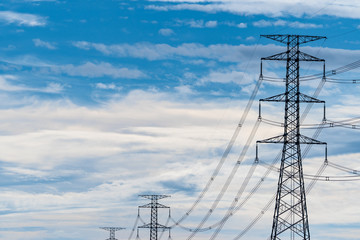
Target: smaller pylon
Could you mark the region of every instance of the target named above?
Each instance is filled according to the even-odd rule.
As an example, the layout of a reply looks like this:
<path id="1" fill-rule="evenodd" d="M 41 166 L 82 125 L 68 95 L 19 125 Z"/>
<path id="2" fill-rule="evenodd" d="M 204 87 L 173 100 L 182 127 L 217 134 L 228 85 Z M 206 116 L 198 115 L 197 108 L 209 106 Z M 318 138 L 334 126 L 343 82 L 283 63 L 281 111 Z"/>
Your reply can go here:
<path id="1" fill-rule="evenodd" d="M 141 208 L 150 208 L 151 212 L 150 223 L 137 227 L 140 228 L 149 228 L 150 230 L 150 240 L 158 240 L 158 230 L 164 230 L 169 229 L 171 228 L 158 223 L 158 209 L 161 208 L 168 208 L 169 210 L 169 207 L 159 203 L 158 202 L 159 198 L 160 199 L 171 197 L 167 195 L 138 195 L 141 197 L 151 200 L 151 203 L 141 206 L 138 207 Z"/>
<path id="2" fill-rule="evenodd" d="M 118 240 L 115 237 L 115 232 L 121 230 L 125 229 L 126 228 L 116 227 L 101 227 L 99 228 L 110 232 L 110 237 L 107 239 L 105 240 Z"/>

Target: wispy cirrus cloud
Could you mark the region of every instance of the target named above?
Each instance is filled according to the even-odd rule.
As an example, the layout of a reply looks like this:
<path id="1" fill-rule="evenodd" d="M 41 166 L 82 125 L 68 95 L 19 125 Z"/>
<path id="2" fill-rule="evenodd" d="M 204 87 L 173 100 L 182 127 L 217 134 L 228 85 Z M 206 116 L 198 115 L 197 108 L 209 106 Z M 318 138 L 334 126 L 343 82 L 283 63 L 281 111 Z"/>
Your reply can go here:
<path id="1" fill-rule="evenodd" d="M 254 22 L 253 21 L 253 25 L 256 27 L 282 27 L 301 28 L 307 29 L 310 28 L 321 28 L 325 27 L 321 24 L 305 23 L 303 23 L 298 21 L 292 22 L 281 20 L 273 21 L 262 20 Z"/>
<path id="2" fill-rule="evenodd" d="M 47 48 L 51 50 L 55 50 L 56 48 L 55 44 L 53 43 L 47 42 L 40 39 L 33 39 L 33 42 L 36 47 L 43 47 Z"/>
<path id="3" fill-rule="evenodd" d="M 163 28 L 161 29 L 157 32 L 161 35 L 166 36 L 170 36 L 174 34 L 174 31 L 171 29 L 167 28 Z"/>
<path id="4" fill-rule="evenodd" d="M 122 88 L 113 83 L 106 84 L 104 83 L 98 83 L 94 86 L 98 89 L 109 90 L 118 90 L 122 89 Z"/>
<path id="5" fill-rule="evenodd" d="M 120 57 L 125 57 L 142 58 L 150 60 L 158 60 L 169 59 L 178 57 L 197 58 L 215 59 L 219 61 L 230 62 L 237 62 L 245 58 L 245 56 L 251 55 L 254 46 L 239 45 L 239 46 L 224 44 L 217 44 L 206 46 L 202 44 L 194 43 L 186 43 L 176 46 L 172 46 L 168 44 L 137 43 L 133 44 L 118 44 L 108 45 L 100 43 L 94 43 L 83 41 L 73 42 L 73 45 L 78 48 L 86 50 L 95 50 L 101 52 L 106 55 L 112 55 Z M 264 52 L 269 52 L 269 49 L 263 48 Z"/>
<path id="6" fill-rule="evenodd" d="M 269 56 L 285 50 L 285 45 L 276 45 L 270 40 L 261 37 L 262 44 L 252 45 L 242 45 L 219 44 L 205 45 L 197 43 L 185 43 L 178 45 L 146 43 L 122 44 L 115 44 L 109 45 L 101 43 L 95 43 L 84 41 L 73 42 L 73 46 L 85 50 L 95 50 L 109 56 L 138 58 L 153 61 L 168 59 L 178 59 L 182 58 L 187 59 L 191 64 L 193 59 L 215 60 L 221 62 L 240 63 L 249 62 L 252 58 L 258 70 L 258 59 L 265 56 Z M 304 46 L 303 51 L 307 53 L 315 55 L 327 61 L 327 67 L 336 68 L 346 64 L 340 59 L 347 59 L 347 64 L 358 60 L 359 50 L 354 50 Z M 245 39 L 248 41 L 252 41 L 256 39 L 250 36 Z"/>
<path id="7" fill-rule="evenodd" d="M 88 61 L 82 64 L 74 65 L 76 64 L 57 64 L 43 61 L 33 56 L 29 55 L 26 55 L 21 57 L 12 59 L 2 59 L 1 61 L 11 64 L 23 66 L 30 67 L 35 70 L 40 70 L 44 73 L 51 74 L 65 74 L 69 76 L 77 76 L 93 78 L 106 77 L 136 79 L 148 76 L 141 71 L 136 68 L 130 68 L 126 67 L 116 66 L 107 62 L 92 62 Z"/>
<path id="8" fill-rule="evenodd" d="M 13 92 L 30 91 L 34 92 L 53 93 L 59 93 L 63 91 L 64 90 L 64 86 L 58 83 L 51 83 L 47 84 L 47 86 L 42 88 L 38 88 L 30 87 L 25 85 L 17 84 L 12 83 L 12 81 L 17 80 L 17 77 L 12 75 L 0 75 L 0 90 L 8 92 Z"/>
<path id="9" fill-rule="evenodd" d="M 258 74 L 253 74 L 253 75 L 239 71 L 235 70 L 228 70 L 224 71 L 212 71 L 206 76 L 201 78 L 198 82 L 200 84 L 204 84 L 208 82 L 225 83 L 233 83 L 241 85 L 251 83 L 258 78 Z"/>
<path id="10" fill-rule="evenodd" d="M 47 24 L 46 18 L 38 15 L 25 13 L 21 13 L 10 11 L 0 11 L 0 21 L 4 22 L 8 24 L 15 24 L 21 26 L 27 26 L 31 27 L 44 26 Z"/>
<path id="11" fill-rule="evenodd" d="M 215 20 L 205 21 L 201 19 L 197 20 L 193 19 L 183 20 L 178 19 L 177 21 L 176 19 L 176 25 L 183 25 L 188 26 L 192 28 L 213 28 L 218 26 L 218 21 Z"/>
<path id="12" fill-rule="evenodd" d="M 258 1 L 246 0 L 240 0 L 236 1 L 232 0 L 210 0 L 206 1 L 192 0 L 161 0 L 157 1 L 149 1 L 152 2 L 159 2 L 172 3 L 170 4 L 150 4 L 145 8 L 160 11 L 183 10 L 188 10 L 208 12 L 214 13 L 217 12 L 228 12 L 236 14 L 255 15 L 263 14 L 267 16 L 276 17 L 291 15 L 291 16 L 300 17 L 304 15 L 314 16 L 315 15 L 325 15 L 350 18 L 358 19 L 359 17 L 360 3 L 349 0 L 338 2 L 332 0 L 316 1 L 307 1 L 307 2 L 299 0 L 289 1 L 280 0 L 270 1 L 262 0 Z"/>
<path id="13" fill-rule="evenodd" d="M 51 67 L 51 70 L 56 73 L 62 73 L 66 74 L 70 76 L 78 76 L 94 78 L 102 77 L 106 76 L 114 78 L 124 78 L 135 79 L 143 77 L 146 77 L 146 74 L 137 69 L 131 69 L 124 67 L 116 67 L 109 63 L 105 62 L 95 63 L 91 62 L 87 62 L 81 65 L 66 64 L 68 65 L 55 65 Z"/>

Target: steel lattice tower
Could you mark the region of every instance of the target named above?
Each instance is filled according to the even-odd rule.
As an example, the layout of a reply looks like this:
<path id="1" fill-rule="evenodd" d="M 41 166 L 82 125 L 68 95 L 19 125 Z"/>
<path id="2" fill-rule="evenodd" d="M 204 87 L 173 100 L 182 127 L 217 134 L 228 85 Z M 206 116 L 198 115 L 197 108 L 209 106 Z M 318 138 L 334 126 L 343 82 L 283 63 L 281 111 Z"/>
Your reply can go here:
<path id="1" fill-rule="evenodd" d="M 110 232 L 110 237 L 107 239 L 105 240 L 118 240 L 115 237 L 115 232 L 121 230 L 125 229 L 126 228 L 116 227 L 101 227 L 99 228 Z"/>
<path id="2" fill-rule="evenodd" d="M 287 45 L 287 51 L 260 59 L 263 60 L 269 60 L 286 61 L 286 88 L 285 93 L 262 99 L 259 101 L 278 102 L 285 102 L 284 131 L 282 135 L 256 142 L 259 143 L 282 143 L 283 145 L 275 208 L 273 218 L 273 222 L 271 236 L 271 240 L 282 240 L 286 239 L 297 240 L 309 240 L 310 236 L 303 173 L 300 144 L 327 144 L 300 134 L 300 103 L 324 103 L 324 102 L 301 93 L 299 89 L 299 79 L 300 61 L 323 61 L 325 60 L 314 57 L 299 50 L 299 45 L 325 38 L 318 36 L 290 35 L 263 35 L 261 36 L 283 43 Z"/>
<path id="3" fill-rule="evenodd" d="M 150 230 L 150 240 L 157 240 L 158 238 L 158 230 L 161 229 L 166 230 L 164 229 L 169 229 L 171 228 L 165 226 L 158 223 L 158 209 L 161 208 L 170 208 L 157 202 L 159 201 L 157 200 L 169 197 L 171 197 L 167 195 L 140 195 L 138 196 L 143 197 L 151 200 L 151 203 L 141 206 L 138 207 L 141 208 L 150 208 L 151 210 L 150 223 L 146 224 L 142 226 L 139 226 L 139 228 L 149 228 Z"/>

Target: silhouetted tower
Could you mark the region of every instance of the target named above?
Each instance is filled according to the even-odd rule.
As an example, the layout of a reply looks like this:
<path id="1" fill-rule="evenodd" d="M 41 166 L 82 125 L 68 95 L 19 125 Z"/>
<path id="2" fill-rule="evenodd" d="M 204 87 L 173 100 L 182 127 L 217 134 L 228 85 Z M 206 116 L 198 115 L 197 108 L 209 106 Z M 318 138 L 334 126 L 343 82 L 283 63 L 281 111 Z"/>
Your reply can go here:
<path id="1" fill-rule="evenodd" d="M 276 102 L 285 102 L 284 131 L 282 135 L 256 142 L 259 143 L 282 143 L 283 145 L 280 170 L 274 215 L 271 236 L 271 240 L 289 239 L 294 240 L 309 240 L 310 236 L 303 173 L 300 144 L 327 144 L 300 134 L 300 103 L 324 103 L 324 102 L 301 93 L 299 89 L 299 61 L 323 61 L 325 60 L 314 57 L 299 50 L 299 45 L 325 38 L 318 36 L 290 35 L 263 35 L 261 36 L 283 43 L 287 45 L 287 51 L 260 59 L 263 60 L 269 60 L 286 61 L 286 88 L 285 93 L 262 99 L 259 101 Z"/>
<path id="2" fill-rule="evenodd" d="M 115 237 L 115 232 L 121 230 L 125 229 L 126 228 L 116 227 L 100 227 L 100 229 L 103 229 L 110 232 L 110 237 L 107 239 L 105 240 L 118 240 Z"/>
<path id="3" fill-rule="evenodd" d="M 150 208 L 151 212 L 150 223 L 146 224 L 142 226 L 139 226 L 139 228 L 149 228 L 150 230 L 150 240 L 157 240 L 158 238 L 158 230 L 160 229 L 165 230 L 170 228 L 165 226 L 158 223 L 158 209 L 161 208 L 170 208 L 166 206 L 159 203 L 158 202 L 159 198 L 160 199 L 171 197 L 167 195 L 140 195 L 138 196 L 143 197 L 151 200 L 151 203 L 141 206 L 138 207 L 141 208 Z"/>

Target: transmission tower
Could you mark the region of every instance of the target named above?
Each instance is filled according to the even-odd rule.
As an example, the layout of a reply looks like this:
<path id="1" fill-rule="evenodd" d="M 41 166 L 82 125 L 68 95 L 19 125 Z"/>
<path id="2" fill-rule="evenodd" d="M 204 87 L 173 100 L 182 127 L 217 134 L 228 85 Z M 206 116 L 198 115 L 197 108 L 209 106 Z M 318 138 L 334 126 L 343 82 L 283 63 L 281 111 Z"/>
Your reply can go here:
<path id="1" fill-rule="evenodd" d="M 260 35 L 263 37 L 274 40 L 287 45 L 287 51 L 260 59 L 267 60 L 286 61 L 286 88 L 284 93 L 260 100 L 268 102 L 285 102 L 284 129 L 284 133 L 282 135 L 259 141 L 257 143 L 283 143 L 281 162 L 277 193 L 271 235 L 271 240 L 280 240 L 284 239 L 299 240 L 309 240 L 310 236 L 303 173 L 300 144 L 327 144 L 300 134 L 300 103 L 323 103 L 325 102 L 301 93 L 299 87 L 300 84 L 299 79 L 300 61 L 311 61 L 324 62 L 324 60 L 299 51 L 299 45 L 326 38 L 319 36 L 291 35 Z"/>
<path id="2" fill-rule="evenodd" d="M 110 237 L 107 239 L 105 240 L 118 240 L 115 237 L 115 232 L 121 230 L 125 229 L 126 228 L 116 227 L 101 227 L 99 228 L 110 232 Z"/>
<path id="3" fill-rule="evenodd" d="M 167 195 L 138 195 L 141 197 L 146 198 L 151 200 L 151 203 L 141 206 L 138 207 L 141 208 L 150 208 L 151 210 L 150 223 L 146 224 L 142 226 L 139 226 L 139 228 L 149 228 L 150 230 L 150 240 L 157 240 L 158 238 L 158 230 L 160 229 L 165 230 L 170 228 L 165 226 L 158 223 L 158 209 L 161 208 L 170 208 L 157 202 L 159 201 L 157 200 L 169 197 L 171 197 Z"/>

